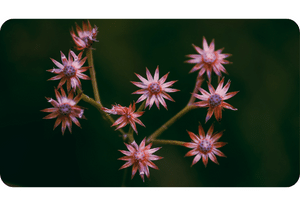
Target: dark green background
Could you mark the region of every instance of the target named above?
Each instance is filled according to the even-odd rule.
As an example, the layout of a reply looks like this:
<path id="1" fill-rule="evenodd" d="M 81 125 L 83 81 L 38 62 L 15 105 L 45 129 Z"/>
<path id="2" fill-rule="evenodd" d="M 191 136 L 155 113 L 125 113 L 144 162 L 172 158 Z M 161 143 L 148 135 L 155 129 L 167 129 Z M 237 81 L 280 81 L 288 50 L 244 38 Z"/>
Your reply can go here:
<path id="1" fill-rule="evenodd" d="M 155 162 L 160 170 L 150 169 L 151 180 L 144 183 L 137 174 L 131 181 L 128 174 L 127 186 L 260 186 L 290 186 L 296 183 L 299 177 L 299 28 L 292 20 L 227 20 L 145 19 L 141 20 L 127 19 L 91 20 L 91 24 L 99 26 L 98 41 L 92 46 L 97 49 L 93 53 L 98 84 L 103 105 L 110 108 L 111 104 L 118 103 L 125 106 L 138 99 L 139 95 L 130 94 L 138 89 L 129 81 L 139 81 L 134 72 L 145 77 L 145 66 L 153 74 L 157 65 L 160 65 L 160 76 L 170 71 L 167 81 L 178 80 L 173 87 L 181 91 L 170 94 L 176 102 L 167 101 L 168 111 L 161 107 L 159 111 L 155 105 L 140 118 L 147 128 L 137 125 L 139 133 L 135 138 L 138 143 L 145 137 L 149 135 L 184 107 L 188 101 L 194 86 L 197 73 L 188 74 L 193 65 L 185 63 L 185 55 L 196 53 L 191 43 L 202 47 L 202 37 L 205 36 L 209 43 L 214 37 L 216 49 L 225 47 L 224 53 L 230 53 L 234 56 L 227 58 L 234 64 L 224 65 L 230 75 L 226 75 L 225 80 L 231 79 L 232 83 L 229 91 L 241 91 L 227 102 L 237 108 L 238 112 L 224 109 L 222 123 L 215 123 L 215 131 L 226 130 L 220 140 L 229 143 L 220 149 L 228 158 L 218 157 L 219 166 L 210 160 L 206 169 L 201 160 L 191 168 L 193 157 L 183 157 L 190 149 L 178 146 L 165 146 L 155 154 L 165 158 Z M 0 146 L 0 171 L 2 180 L 10 185 L 23 186 L 110 186 L 117 187 L 121 185 L 124 170 L 117 170 L 125 163 L 116 159 L 122 156 L 118 149 L 126 149 L 118 133 L 105 122 L 95 108 L 82 101 L 79 105 L 86 107 L 85 115 L 88 120 L 80 120 L 82 130 L 73 124 L 73 135 L 67 131 L 62 137 L 60 127 L 53 131 L 54 120 L 42 120 L 46 114 L 39 111 L 51 106 L 44 97 L 54 97 L 54 89 L 60 81 L 46 81 L 54 75 L 45 71 L 54 67 L 50 57 L 60 61 L 60 51 L 67 53 L 74 45 L 69 32 L 76 22 L 81 25 L 82 20 L 8 20 L 1 28 L 1 94 L 0 103 L 1 107 L 0 124 L 1 131 Z M 192 111 L 176 122 L 159 138 L 191 141 L 186 130 L 197 133 L 198 122 L 202 123 L 206 132 L 212 123 L 216 121 L 214 116 L 204 125 L 207 108 L 201 108 Z M 84 92 L 89 96 L 93 95 L 90 81 L 82 80 Z M 216 75 L 212 75 L 213 84 L 216 88 Z M 206 82 L 202 87 L 207 90 Z M 127 125 L 124 130 L 129 130 Z"/>

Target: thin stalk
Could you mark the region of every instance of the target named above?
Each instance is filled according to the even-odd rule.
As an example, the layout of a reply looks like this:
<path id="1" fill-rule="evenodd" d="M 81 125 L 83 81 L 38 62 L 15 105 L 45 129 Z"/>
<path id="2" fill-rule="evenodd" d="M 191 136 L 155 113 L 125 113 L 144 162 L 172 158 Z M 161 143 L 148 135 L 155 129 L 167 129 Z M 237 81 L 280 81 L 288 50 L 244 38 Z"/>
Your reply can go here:
<path id="1" fill-rule="evenodd" d="M 183 145 L 185 142 L 173 140 L 152 140 L 152 143 L 157 144 L 161 144 L 172 145 L 176 145 L 183 146 Z"/>
<path id="2" fill-rule="evenodd" d="M 126 183 L 127 174 L 128 168 L 125 168 L 124 170 L 122 183 L 121 186 L 122 187 L 126 187 L 125 183 Z"/>
<path id="3" fill-rule="evenodd" d="M 97 83 L 95 70 L 93 60 L 92 49 L 87 49 L 86 53 L 87 55 L 88 63 L 91 68 L 89 69 L 90 73 L 91 79 L 95 101 L 101 105 L 102 107 L 102 102 L 101 104 L 98 88 Z"/>
<path id="4" fill-rule="evenodd" d="M 191 97 L 188 103 L 184 108 L 168 121 L 153 133 L 146 141 L 147 143 L 151 142 L 157 138 L 159 136 L 166 130 L 175 122 L 184 115 L 191 110 L 197 108 L 197 107 L 193 105 L 195 98 L 193 95 L 193 93 L 197 93 L 198 89 L 199 88 L 200 88 L 204 80 L 203 76 L 199 76 L 201 77 L 197 77 L 195 86 L 192 95 L 191 93 Z"/>
<path id="5" fill-rule="evenodd" d="M 198 88 L 200 88 L 204 80 L 205 79 L 201 76 L 199 77 L 197 77 L 195 86 L 193 92 L 190 99 L 188 103 L 188 105 L 192 105 L 194 103 L 195 99 L 194 95 L 193 95 L 194 93 L 198 93 Z"/>
<path id="6" fill-rule="evenodd" d="M 113 118 L 108 114 L 101 109 L 103 108 L 102 104 L 101 104 L 97 102 L 93 99 L 84 94 L 82 94 L 81 99 L 95 107 L 104 117 L 107 120 L 112 124 L 115 122 Z M 125 134 L 126 136 L 126 134 L 122 129 L 118 129 L 124 137 Z M 79 89 L 77 90 L 81 92 Z"/>
<path id="7" fill-rule="evenodd" d="M 151 142 L 159 136 L 166 130 L 175 122 L 184 115 L 191 110 L 197 108 L 197 107 L 192 105 L 188 105 L 185 107 L 179 112 L 174 116 L 158 129 L 151 135 L 150 136 L 146 141 L 147 143 Z"/>

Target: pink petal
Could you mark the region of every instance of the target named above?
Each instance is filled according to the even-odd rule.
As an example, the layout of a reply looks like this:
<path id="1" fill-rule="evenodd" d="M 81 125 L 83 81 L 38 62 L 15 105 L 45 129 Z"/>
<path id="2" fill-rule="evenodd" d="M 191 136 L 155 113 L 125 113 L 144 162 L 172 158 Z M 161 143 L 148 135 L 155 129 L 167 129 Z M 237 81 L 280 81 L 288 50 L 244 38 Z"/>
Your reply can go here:
<path id="1" fill-rule="evenodd" d="M 216 120 L 220 122 L 220 121 L 222 118 L 222 108 L 223 107 L 219 106 L 215 108 L 214 112 Z"/>
<path id="2" fill-rule="evenodd" d="M 197 144 L 192 142 L 189 142 L 185 143 L 182 145 L 188 148 L 195 148 L 199 145 Z"/>
<path id="3" fill-rule="evenodd" d="M 193 149 L 191 150 L 185 154 L 185 157 L 193 156 L 199 153 L 200 152 L 196 149 Z"/>
<path id="4" fill-rule="evenodd" d="M 225 102 L 222 102 L 221 106 L 227 109 L 236 110 L 238 109 L 236 108 L 235 108 L 231 105 Z"/>
<path id="5" fill-rule="evenodd" d="M 210 119 L 213 113 L 213 109 L 209 108 L 208 111 L 205 121 L 205 123 Z"/>
<path id="6" fill-rule="evenodd" d="M 147 89 L 140 89 L 136 91 L 131 94 L 143 94 L 147 92 L 149 90 Z"/>
<path id="7" fill-rule="evenodd" d="M 205 95 L 201 95 L 193 93 L 192 95 L 198 99 L 205 101 L 206 101 L 210 98 L 209 97 Z"/>
<path id="8" fill-rule="evenodd" d="M 200 140 L 193 132 L 187 131 L 191 139 L 196 143 L 200 142 Z"/>
<path id="9" fill-rule="evenodd" d="M 195 102 L 194 105 L 200 107 L 208 107 L 209 105 L 208 101 L 201 101 L 199 102 Z"/>
<path id="10" fill-rule="evenodd" d="M 239 91 L 234 91 L 236 92 L 231 92 L 226 94 L 223 98 L 223 100 L 226 100 L 236 95 Z"/>
<path id="11" fill-rule="evenodd" d="M 223 77 L 221 81 L 220 81 L 216 90 L 216 93 L 222 92 L 221 91 L 223 87 L 224 79 L 226 77 Z"/>
<path id="12" fill-rule="evenodd" d="M 170 72 L 168 72 L 168 73 L 163 76 L 163 77 L 158 80 L 158 83 L 161 85 L 165 82 Z"/>
<path id="13" fill-rule="evenodd" d="M 209 49 L 209 51 L 214 51 L 215 47 L 214 40 L 214 38 L 210 44 Z"/>
<path id="14" fill-rule="evenodd" d="M 212 142 L 214 142 L 218 140 L 223 134 L 223 132 L 222 132 L 215 134 L 211 139 Z"/>
<path id="15" fill-rule="evenodd" d="M 118 118 L 112 125 L 113 126 L 115 126 L 119 124 L 124 122 L 125 120 L 126 122 L 126 117 L 124 116 L 122 116 Z"/>
<path id="16" fill-rule="evenodd" d="M 199 124 L 198 129 L 199 134 L 200 138 L 201 139 L 205 138 L 205 133 L 203 128 L 201 124 Z"/>
<path id="17" fill-rule="evenodd" d="M 212 152 L 217 155 L 221 157 L 227 157 L 219 150 L 214 148 Z"/>
<path id="18" fill-rule="evenodd" d="M 211 160 L 215 163 L 219 165 L 219 164 L 216 157 L 213 153 L 209 153 L 208 155 Z"/>
<path id="19" fill-rule="evenodd" d="M 165 101 L 162 97 L 162 95 L 157 95 L 157 97 L 159 101 L 165 108 L 166 110 L 167 108 L 167 106 Z"/>
<path id="20" fill-rule="evenodd" d="M 198 61 L 201 63 L 198 63 L 188 72 L 190 73 L 194 72 L 202 68 L 204 64 L 201 62 L 200 61 L 202 60 Z"/>
<path id="21" fill-rule="evenodd" d="M 203 54 L 204 52 L 201 48 L 193 44 L 192 45 L 199 54 Z"/>
<path id="22" fill-rule="evenodd" d="M 150 72 L 146 66 L 146 75 L 149 82 L 153 82 L 153 78 Z"/>
<path id="23" fill-rule="evenodd" d="M 140 75 L 135 73 L 136 76 L 146 85 L 150 84 L 149 83 L 149 81 L 144 78 Z"/>
<path id="24" fill-rule="evenodd" d="M 209 129 L 207 133 L 207 134 L 206 138 L 210 139 L 213 133 L 214 128 L 214 124 L 212 124 Z"/>
<path id="25" fill-rule="evenodd" d="M 47 80 L 56 80 L 60 79 L 65 75 L 62 73 L 60 74 L 55 76 Z"/>
<path id="26" fill-rule="evenodd" d="M 208 85 L 208 86 L 210 94 L 214 94 L 215 93 L 215 89 L 213 87 L 209 82 Z"/>
<path id="27" fill-rule="evenodd" d="M 61 69 L 64 69 L 64 65 L 63 65 L 55 60 L 51 58 L 50 58 L 55 65 Z"/>
<path id="28" fill-rule="evenodd" d="M 198 162 L 201 158 L 201 154 L 197 154 L 193 160 L 192 165 L 190 166 L 192 166 Z"/>
<path id="29" fill-rule="evenodd" d="M 121 167 L 119 170 L 126 168 L 132 165 L 132 163 L 133 162 L 129 161 L 127 162 L 123 165 Z"/>
<path id="30" fill-rule="evenodd" d="M 221 96 L 224 96 L 227 92 L 230 86 L 231 81 L 229 79 L 227 83 L 222 90 L 222 94 L 224 94 Z"/>
<path id="31" fill-rule="evenodd" d="M 148 86 L 141 82 L 137 82 L 131 81 L 131 83 L 132 83 L 138 87 L 142 88 L 144 88 L 142 89 L 146 91 L 148 89 L 146 89 Z M 132 93 L 135 94 L 139 94 L 137 93 Z M 139 89 L 138 91 L 140 91 Z"/>
<path id="32" fill-rule="evenodd" d="M 228 143 L 226 142 L 215 142 L 214 145 L 215 148 L 219 148 L 222 147 Z"/>
<path id="33" fill-rule="evenodd" d="M 165 88 L 172 86 L 176 81 L 177 83 L 177 80 L 173 81 L 172 81 L 162 84 L 162 87 Z"/>
<path id="34" fill-rule="evenodd" d="M 209 49 L 207 42 L 204 36 L 203 38 L 203 49 L 204 51 L 208 51 Z"/>
<path id="35" fill-rule="evenodd" d="M 48 116 L 43 117 L 43 119 L 51 119 L 55 118 L 60 114 L 57 112 L 53 112 L 53 113 L 46 115 Z"/>
<path id="36" fill-rule="evenodd" d="M 159 78 L 159 68 L 158 65 L 155 71 L 154 77 L 154 81 L 157 82 Z"/>
<path id="37" fill-rule="evenodd" d="M 53 129 L 53 130 L 60 124 L 62 120 L 61 117 L 58 117 L 56 121 L 55 122 Z"/>
<path id="38" fill-rule="evenodd" d="M 203 156 L 202 160 L 206 168 L 208 162 L 208 158 L 207 155 L 203 155 L 202 158 Z"/>

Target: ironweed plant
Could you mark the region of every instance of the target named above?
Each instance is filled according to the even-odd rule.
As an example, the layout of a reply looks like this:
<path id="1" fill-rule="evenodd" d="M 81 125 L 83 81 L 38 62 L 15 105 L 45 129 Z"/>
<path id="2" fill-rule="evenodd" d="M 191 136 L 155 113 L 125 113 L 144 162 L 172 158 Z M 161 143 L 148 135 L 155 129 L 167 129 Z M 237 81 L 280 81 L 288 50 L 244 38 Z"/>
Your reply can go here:
<path id="1" fill-rule="evenodd" d="M 131 94 L 140 94 L 137 100 L 134 99 L 127 108 L 126 105 L 114 104 L 109 108 L 104 107 L 100 99 L 93 60 L 93 43 L 97 42 L 98 26 L 92 27 L 89 21 L 83 21 L 82 28 L 76 24 L 76 33 L 72 27 L 70 33 L 75 45 L 75 50 L 79 51 L 78 54 L 70 50 L 67 56 L 61 51 L 61 62 L 51 59 L 57 68 L 46 70 L 56 75 L 48 80 L 60 80 L 57 87 L 54 90 L 56 99 L 46 97 L 47 101 L 54 107 L 44 109 L 41 111 L 50 113 L 43 119 L 52 119 L 56 118 L 54 125 L 54 129 L 61 124 L 61 131 L 64 136 L 67 127 L 72 134 L 72 122 L 81 128 L 79 120 L 87 118 L 83 115 L 85 108 L 78 105 L 81 100 L 85 101 L 95 107 L 108 122 L 118 130 L 128 151 L 123 150 L 119 150 L 124 156 L 118 159 L 127 162 L 119 168 L 122 169 L 132 166 L 131 180 L 137 172 L 144 182 L 145 180 L 144 176 L 150 177 L 149 167 L 158 169 L 158 166 L 152 162 L 163 158 L 155 154 L 161 147 L 151 148 L 152 144 L 159 145 L 177 145 L 193 149 L 187 152 L 185 156 L 195 156 L 192 162 L 192 166 L 202 159 L 203 165 L 207 166 L 209 158 L 214 163 L 219 164 L 215 155 L 222 157 L 227 157 L 218 148 L 222 147 L 228 143 L 217 141 L 221 138 L 223 131 L 214 133 L 214 123 L 212 123 L 206 135 L 200 122 L 198 126 L 198 135 L 188 131 L 187 132 L 192 141 L 190 142 L 172 140 L 156 139 L 180 118 L 193 109 L 208 108 L 206 118 L 198 120 L 206 123 L 211 119 L 213 114 L 219 123 L 222 118 L 222 109 L 238 110 L 225 101 L 236 95 L 239 92 L 228 92 L 231 82 L 229 79 L 224 87 L 225 78 L 223 74 L 228 75 L 227 71 L 223 65 L 231 63 L 224 59 L 232 55 L 222 52 L 223 48 L 215 50 L 215 43 L 213 39 L 209 46 L 204 36 L 203 39 L 203 49 L 193 44 L 192 45 L 198 54 L 186 55 L 191 59 L 184 62 L 186 63 L 195 64 L 189 73 L 198 71 L 194 89 L 186 106 L 154 132 L 143 139 L 141 143 L 137 144 L 135 140 L 135 134 L 138 135 L 138 129 L 142 132 L 144 128 L 139 126 L 146 127 L 147 123 L 141 121 L 140 117 L 146 114 L 146 107 L 150 111 L 154 103 L 159 110 L 161 105 L 167 110 L 167 104 L 165 100 L 176 102 L 169 93 L 180 92 L 178 89 L 171 88 L 177 80 L 167 81 L 169 73 L 160 76 L 158 65 L 153 76 L 150 71 L 146 67 L 146 78 L 139 74 L 135 74 L 140 82 L 134 80 L 130 82 L 139 88 L 139 89 Z M 94 99 L 83 93 L 81 79 L 91 81 L 94 95 Z M 216 90 L 212 84 L 212 78 L 214 73 L 218 78 L 218 84 Z M 207 77 L 208 92 L 201 87 Z M 129 129 L 127 132 L 122 129 L 129 124 Z M 111 115 L 117 115 L 120 117 L 115 120 Z M 89 69 L 89 76 L 85 74 Z M 62 88 L 66 86 L 66 91 Z M 139 103 L 138 110 L 136 108 Z"/>

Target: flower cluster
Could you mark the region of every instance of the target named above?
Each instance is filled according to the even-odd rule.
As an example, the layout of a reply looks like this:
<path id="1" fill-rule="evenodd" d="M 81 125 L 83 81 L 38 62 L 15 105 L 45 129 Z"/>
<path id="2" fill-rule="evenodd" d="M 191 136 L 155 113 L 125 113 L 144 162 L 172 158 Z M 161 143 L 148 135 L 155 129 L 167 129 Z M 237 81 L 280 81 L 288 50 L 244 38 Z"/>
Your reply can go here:
<path id="1" fill-rule="evenodd" d="M 74 94 L 77 88 L 81 90 L 82 88 L 81 83 L 79 79 L 90 80 L 90 77 L 82 73 L 86 71 L 91 67 L 88 66 L 82 67 L 86 61 L 87 57 L 82 58 L 83 51 L 76 55 L 71 49 L 68 54 L 68 58 L 61 51 L 61 63 L 51 58 L 50 58 L 57 68 L 46 70 L 57 75 L 47 80 L 60 80 L 57 88 L 61 90 L 61 95 L 56 88 L 55 90 L 57 101 L 56 101 L 51 98 L 45 98 L 55 107 L 42 110 L 40 111 L 47 112 L 53 112 L 50 114 L 43 118 L 48 119 L 57 118 L 54 127 L 55 129 L 62 122 L 62 126 L 61 130 L 63 135 L 67 126 L 71 134 L 72 130 L 72 121 L 81 128 L 79 121 L 75 118 L 85 118 L 83 114 L 84 111 L 82 107 L 78 106 L 77 104 L 81 98 L 82 93 L 80 93 L 73 99 Z M 72 37 L 75 42 L 77 50 L 81 50 L 91 48 L 92 43 L 94 42 L 97 34 L 97 27 L 92 29 L 89 20 L 87 25 L 84 21 L 83 24 L 83 31 L 76 23 L 76 29 L 78 33 L 79 37 L 75 36 L 73 28 L 71 32 Z M 62 87 L 66 82 L 68 95 L 67 96 L 65 92 Z"/>
<path id="2" fill-rule="evenodd" d="M 70 32 L 71 36 L 75 43 L 75 49 L 80 51 L 77 56 L 71 49 L 68 54 L 68 59 L 61 51 L 61 63 L 51 58 L 50 58 L 57 68 L 46 70 L 57 75 L 47 80 L 61 80 L 55 90 L 56 100 L 50 98 L 46 98 L 54 107 L 40 110 L 44 112 L 51 112 L 43 119 L 50 119 L 57 118 L 54 125 L 54 129 L 62 122 L 61 130 L 64 135 L 67 126 L 71 134 L 72 131 L 72 122 L 81 128 L 81 126 L 77 118 L 85 118 L 83 114 L 84 110 L 83 107 L 77 105 L 82 98 L 99 109 L 104 118 L 108 119 L 112 122 L 112 126 L 118 126 L 115 130 L 119 130 L 123 135 L 123 141 L 128 150 L 118 150 L 125 155 L 118 160 L 127 161 L 119 168 L 122 169 L 132 166 L 131 179 L 138 172 L 144 183 L 145 175 L 149 178 L 150 174 L 149 167 L 159 169 L 152 161 L 159 160 L 163 158 L 153 154 L 162 147 L 151 148 L 152 144 L 159 141 L 155 139 L 172 124 L 191 109 L 208 107 L 208 111 L 205 119 L 205 124 L 214 114 L 217 121 L 221 121 L 223 108 L 234 110 L 238 110 L 225 101 L 236 95 L 239 91 L 233 92 L 228 92 L 231 83 L 230 79 L 223 87 L 225 78 L 223 77 L 221 72 L 228 74 L 223 65 L 231 63 L 225 59 L 231 54 L 223 54 L 221 49 L 215 51 L 215 44 L 213 39 L 209 46 L 206 40 L 203 36 L 203 49 L 193 44 L 192 45 L 199 54 L 190 54 L 186 56 L 192 59 L 184 62 L 195 64 L 190 73 L 199 70 L 195 88 L 190 100 L 186 107 L 146 139 L 145 137 L 139 145 L 135 142 L 134 138 L 138 133 L 136 123 L 142 126 L 146 127 L 143 122 L 139 118 L 143 116 L 147 107 L 151 109 L 154 103 L 159 110 L 161 104 L 167 111 L 167 104 L 165 99 L 176 102 L 168 93 L 178 92 L 178 89 L 170 88 L 177 80 L 170 81 L 166 82 L 169 72 L 160 78 L 159 73 L 159 67 L 157 66 L 153 77 L 147 67 L 146 69 L 146 78 L 136 73 L 135 74 L 141 82 L 131 81 L 136 87 L 141 88 L 131 94 L 141 94 L 138 99 L 127 107 L 119 104 L 112 105 L 111 109 L 102 106 L 98 92 L 94 69 L 92 61 L 92 46 L 94 42 L 97 42 L 96 38 L 98 31 L 98 26 L 92 27 L 89 21 L 83 23 L 83 29 L 76 24 L 77 35 L 73 28 Z M 199 136 L 195 135 L 193 132 L 187 131 L 193 142 L 169 141 L 160 140 L 162 144 L 166 143 L 180 145 L 192 149 L 184 156 L 195 156 L 192 162 L 192 166 L 198 162 L 201 158 L 206 168 L 209 159 L 215 163 L 219 164 L 215 155 L 222 157 L 227 157 L 218 149 L 228 143 L 218 141 L 224 132 L 213 134 L 214 124 L 212 124 L 206 135 L 201 125 L 198 128 Z M 87 80 L 91 80 L 94 92 L 95 100 L 87 96 L 82 93 L 82 85 L 80 79 Z M 207 84 L 209 93 L 201 87 L 204 77 L 205 71 L 208 79 Z M 216 89 L 212 85 L 212 75 L 213 71 L 218 77 L 218 85 Z M 130 125 L 127 134 L 122 130 L 128 123 Z M 90 77 L 83 73 L 90 69 Z M 117 115 L 120 117 L 115 120 L 110 115 Z M 136 112 L 136 104 L 143 102 L 139 107 Z M 89 66 L 83 66 L 88 58 Z M 67 94 L 63 87 L 66 82 Z M 87 56 L 82 57 L 85 49 Z M 201 100 L 195 103 L 195 99 Z"/>

